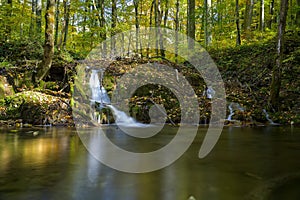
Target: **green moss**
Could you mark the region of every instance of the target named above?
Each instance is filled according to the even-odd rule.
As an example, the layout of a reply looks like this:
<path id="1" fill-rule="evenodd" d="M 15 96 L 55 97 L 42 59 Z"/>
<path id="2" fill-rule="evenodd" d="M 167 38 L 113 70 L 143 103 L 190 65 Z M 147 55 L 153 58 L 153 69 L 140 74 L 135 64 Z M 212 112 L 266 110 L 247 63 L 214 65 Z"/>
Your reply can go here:
<path id="1" fill-rule="evenodd" d="M 0 99 L 3 99 L 5 97 L 5 93 L 4 86 L 0 81 Z"/>

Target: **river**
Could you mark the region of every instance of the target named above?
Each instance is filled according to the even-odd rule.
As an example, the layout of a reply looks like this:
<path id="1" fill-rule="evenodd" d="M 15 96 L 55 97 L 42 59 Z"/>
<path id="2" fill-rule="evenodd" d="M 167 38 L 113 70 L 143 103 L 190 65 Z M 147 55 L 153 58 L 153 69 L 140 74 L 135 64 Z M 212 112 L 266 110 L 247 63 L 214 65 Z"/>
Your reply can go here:
<path id="1" fill-rule="evenodd" d="M 253 199 L 300 199 L 300 158 L 300 127 L 267 126 L 253 128 L 225 127 L 217 144 L 208 156 L 202 159 L 198 159 L 198 153 L 206 131 L 207 127 L 199 127 L 198 133 L 193 143 L 183 155 L 172 164 L 162 169 L 149 173 L 135 174 L 121 172 L 110 168 L 97 161 L 85 148 L 74 128 L 51 127 L 45 128 L 24 128 L 20 129 L 8 128 L 0 128 L 0 199 L 50 199 L 67 199 L 134 200 L 218 200 Z M 114 126 L 106 126 L 111 140 L 132 151 L 145 152 L 160 148 L 167 144 L 176 135 L 177 127 L 166 126 L 159 135 L 146 139 L 126 139 L 121 130 Z"/>

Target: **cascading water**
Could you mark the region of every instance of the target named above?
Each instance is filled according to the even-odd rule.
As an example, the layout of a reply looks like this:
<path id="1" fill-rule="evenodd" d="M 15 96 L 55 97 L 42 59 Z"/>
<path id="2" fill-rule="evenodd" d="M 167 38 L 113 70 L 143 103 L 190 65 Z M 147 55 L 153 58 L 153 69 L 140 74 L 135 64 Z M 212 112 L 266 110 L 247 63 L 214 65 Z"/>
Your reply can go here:
<path id="1" fill-rule="evenodd" d="M 148 125 L 144 124 L 138 122 L 133 118 L 129 116 L 124 112 L 119 110 L 115 107 L 112 105 L 107 105 L 107 107 L 111 109 L 115 117 L 115 120 L 116 124 L 124 126 L 139 127 L 144 127 Z"/>
<path id="2" fill-rule="evenodd" d="M 229 106 L 228 107 L 228 108 L 230 112 L 229 116 L 228 116 L 227 120 L 230 121 L 232 120 L 232 116 L 234 115 L 234 111 L 232 107 L 232 103 L 231 102 Z"/>
<path id="3" fill-rule="evenodd" d="M 144 124 L 136 122 L 136 120 L 129 116 L 124 112 L 119 110 L 111 104 L 111 102 L 106 90 L 105 89 L 102 84 L 103 76 L 103 70 L 93 69 L 92 68 L 90 79 L 89 78 L 89 83 L 92 95 L 91 103 L 94 104 L 98 103 L 99 105 L 100 110 L 106 107 L 110 108 L 114 115 L 116 119 L 115 120 L 117 124 L 129 126 L 140 127 L 147 126 Z M 100 123 L 100 116 L 99 116 L 95 119 Z M 99 77 L 99 73 L 100 71 L 100 75 Z"/>
<path id="4" fill-rule="evenodd" d="M 266 118 L 271 125 L 280 125 L 278 123 L 274 123 L 270 118 L 269 115 L 265 109 L 263 109 L 263 113 L 264 113 Z"/>
<path id="5" fill-rule="evenodd" d="M 91 88 L 92 96 L 91 102 L 94 103 L 96 102 L 100 104 L 100 109 L 102 106 L 103 108 L 105 104 L 110 104 L 110 100 L 106 90 L 105 89 L 102 85 L 103 73 L 103 71 L 102 70 L 97 70 L 93 69 L 91 75 L 89 82 L 90 88 Z M 98 73 L 100 71 L 101 72 L 100 79 Z"/>
<path id="6" fill-rule="evenodd" d="M 236 115 L 235 114 L 236 109 L 237 110 L 241 112 L 243 112 L 246 110 L 241 106 L 240 105 L 240 104 L 232 102 L 231 102 L 228 107 L 228 108 L 230 112 L 227 118 L 228 121 L 235 121 L 233 120 L 232 120 L 232 116 Z"/>

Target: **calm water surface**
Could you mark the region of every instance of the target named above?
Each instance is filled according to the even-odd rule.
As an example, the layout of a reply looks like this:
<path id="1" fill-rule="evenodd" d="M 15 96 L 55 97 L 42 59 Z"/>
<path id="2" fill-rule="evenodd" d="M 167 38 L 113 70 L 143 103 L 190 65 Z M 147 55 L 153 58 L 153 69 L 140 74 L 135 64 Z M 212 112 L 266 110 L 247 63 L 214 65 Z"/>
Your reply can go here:
<path id="1" fill-rule="evenodd" d="M 0 199 L 74 199 L 127 200 L 186 200 L 190 199 L 203 200 L 266 199 L 300 199 L 300 158 L 300 128 L 294 127 L 274 127 L 245 128 L 229 127 L 225 128 L 218 143 L 210 154 L 203 159 L 198 159 L 198 153 L 205 134 L 206 128 L 200 127 L 196 138 L 191 146 L 183 156 L 170 166 L 154 172 L 142 174 L 132 174 L 120 172 L 101 164 L 88 153 L 74 129 L 68 128 L 56 128 L 12 129 L 0 129 Z M 105 127 L 108 137 L 115 143 L 125 149 L 138 152 L 148 152 L 162 147 L 171 141 L 177 130 L 173 127 L 167 127 L 158 135 L 148 139 L 133 139 L 128 137 L 115 127 Z M 38 135 L 34 137 L 31 131 L 38 131 Z"/>

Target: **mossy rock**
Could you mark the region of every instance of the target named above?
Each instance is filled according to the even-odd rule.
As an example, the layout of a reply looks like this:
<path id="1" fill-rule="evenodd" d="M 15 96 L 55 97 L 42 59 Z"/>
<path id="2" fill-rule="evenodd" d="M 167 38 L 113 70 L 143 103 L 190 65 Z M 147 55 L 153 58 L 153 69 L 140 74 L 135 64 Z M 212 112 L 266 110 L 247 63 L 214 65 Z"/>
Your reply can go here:
<path id="1" fill-rule="evenodd" d="M 5 120 L 10 119 L 22 119 L 24 123 L 37 124 L 48 124 L 63 123 L 70 122 L 70 116 L 71 112 L 66 103 L 68 100 L 57 97 L 39 92 L 31 91 L 25 91 L 17 94 L 13 96 L 6 97 L 2 103 L 5 108 L 5 113 L 0 118 Z"/>
<path id="2" fill-rule="evenodd" d="M 14 91 L 11 85 L 10 86 L 6 78 L 7 77 L 1 76 L 0 76 L 0 99 L 4 99 L 6 96 L 10 96 L 14 94 Z"/>

